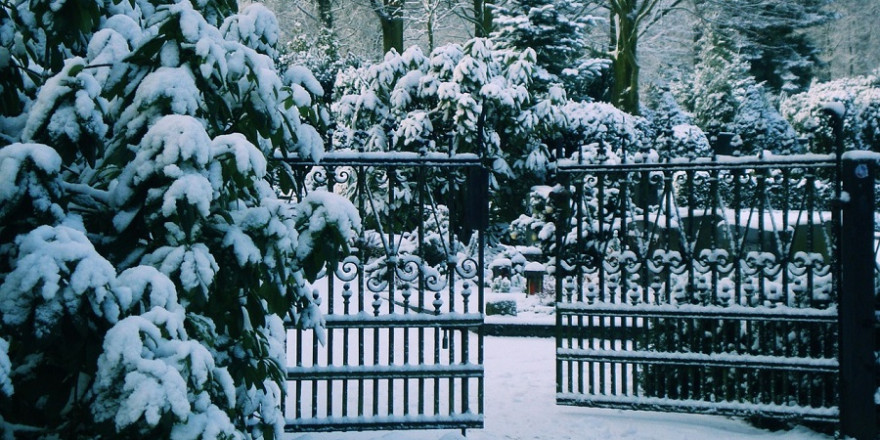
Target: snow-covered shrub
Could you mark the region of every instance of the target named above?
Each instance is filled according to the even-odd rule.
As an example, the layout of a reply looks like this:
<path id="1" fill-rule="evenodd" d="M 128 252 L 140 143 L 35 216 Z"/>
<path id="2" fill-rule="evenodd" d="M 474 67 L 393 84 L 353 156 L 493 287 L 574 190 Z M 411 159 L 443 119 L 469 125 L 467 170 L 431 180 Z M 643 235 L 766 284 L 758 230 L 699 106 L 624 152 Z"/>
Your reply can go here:
<path id="1" fill-rule="evenodd" d="M 520 245 L 535 246 L 541 249 L 545 255 L 551 255 L 555 234 L 555 227 L 554 223 L 558 208 L 555 204 L 551 194 L 554 188 L 544 185 L 533 186 L 529 194 L 528 214 L 522 214 L 510 224 L 509 231 L 510 243 Z"/>
<path id="2" fill-rule="evenodd" d="M 719 133 L 728 132 L 735 134 L 733 143 L 735 155 L 756 155 L 766 151 L 781 154 L 802 152 L 796 133 L 768 98 L 764 85 L 756 81 L 749 71 L 749 63 L 742 55 L 730 49 L 727 43 L 711 32 L 702 37 L 699 57 L 700 62 L 696 65 L 692 80 L 675 83 L 672 88 L 678 99 L 694 114 L 694 123 L 706 133 L 710 141 L 714 141 Z"/>
<path id="3" fill-rule="evenodd" d="M 532 98 L 528 89 L 533 80 L 535 51 L 516 52 L 496 50 L 491 40 L 473 39 L 464 45 L 452 44 L 435 49 L 429 56 L 425 56 L 417 46 L 410 47 L 402 55 L 390 51 L 382 62 L 341 72 L 337 79 L 333 110 L 339 129 L 336 144 L 369 150 L 444 151 L 449 148 L 456 152 L 476 152 L 482 149 L 489 153 L 499 155 L 500 167 L 508 167 L 509 155 L 503 148 L 517 136 L 522 136 L 537 118 L 522 118 L 522 124 L 514 124 Z M 520 149 L 524 146 L 509 146 Z"/>
<path id="4" fill-rule="evenodd" d="M 694 125 L 684 123 L 669 127 L 669 130 L 661 134 L 657 139 L 660 157 L 667 159 L 685 158 L 692 159 L 699 157 L 711 157 L 712 151 L 709 142 L 704 132 L 698 127 Z"/>
<path id="5" fill-rule="evenodd" d="M 306 69 L 291 68 L 283 75 L 278 68 L 277 20 L 258 3 L 236 13 L 236 2 L 60 2 L 17 0 L 0 4 L 0 57 L 16 63 L 0 63 L 3 102 L 0 112 L 0 368 L 0 430 L 12 436 L 27 431 L 48 437 L 212 439 L 217 438 L 272 438 L 280 435 L 284 425 L 281 406 L 284 356 L 282 317 L 289 316 L 305 327 L 321 326 L 321 319 L 306 293 L 306 282 L 320 265 L 348 242 L 361 222 L 346 200 L 316 192 L 300 206 L 278 200 L 276 190 L 288 191 L 286 169 L 266 159 L 278 151 L 318 158 L 324 146 L 315 129 L 313 103 L 321 87 Z"/>
<path id="6" fill-rule="evenodd" d="M 288 66 L 302 66 L 310 70 L 322 86 L 324 101 L 329 106 L 332 97 L 337 74 L 350 67 L 356 68 L 362 64 L 363 60 L 355 54 L 351 53 L 344 54 L 340 53 L 340 45 L 338 37 L 332 29 L 322 27 L 317 35 L 311 35 L 303 29 L 298 22 L 290 33 L 294 36 L 283 48 L 284 53 L 281 57 L 281 64 Z"/>
<path id="7" fill-rule="evenodd" d="M 839 103 L 844 106 L 843 142 L 846 149 L 869 150 L 880 150 L 880 75 L 874 75 L 846 78 L 811 85 L 808 91 L 788 97 L 781 102 L 782 113 L 791 123 L 800 135 L 808 138 L 811 151 L 825 153 L 834 151 L 834 142 L 831 123 L 828 115 L 823 111 L 827 104 Z"/>
<path id="8" fill-rule="evenodd" d="M 643 118 L 634 116 L 624 112 L 607 103 L 568 102 L 562 109 L 567 118 L 567 124 L 561 133 L 565 152 L 564 156 L 590 163 L 619 163 L 624 161 L 631 162 L 656 155 L 652 150 L 653 144 L 647 131 L 647 121 Z"/>
<path id="9" fill-rule="evenodd" d="M 735 95 L 738 103 L 738 108 L 732 124 L 732 130 L 738 138 L 741 143 L 737 150 L 741 155 L 757 155 L 767 151 L 777 154 L 799 154 L 805 151 L 804 146 L 799 143 L 797 134 L 789 122 L 785 120 L 777 109 L 769 101 L 762 85 L 751 85 L 745 89 L 737 90 Z"/>
<path id="10" fill-rule="evenodd" d="M 676 158 L 686 158 L 707 157 L 712 155 L 711 147 L 705 134 L 700 128 L 695 125 L 692 115 L 684 111 L 676 100 L 670 88 L 651 83 L 646 89 L 646 99 L 645 114 L 653 129 L 653 135 L 656 140 L 655 147 L 660 157 L 661 161 Z"/>
<path id="11" fill-rule="evenodd" d="M 11 382 L 10 377 L 12 370 L 12 365 L 8 356 L 9 344 L 5 339 L 0 338 L 0 395 L 11 396 L 14 392 L 14 387 Z"/>

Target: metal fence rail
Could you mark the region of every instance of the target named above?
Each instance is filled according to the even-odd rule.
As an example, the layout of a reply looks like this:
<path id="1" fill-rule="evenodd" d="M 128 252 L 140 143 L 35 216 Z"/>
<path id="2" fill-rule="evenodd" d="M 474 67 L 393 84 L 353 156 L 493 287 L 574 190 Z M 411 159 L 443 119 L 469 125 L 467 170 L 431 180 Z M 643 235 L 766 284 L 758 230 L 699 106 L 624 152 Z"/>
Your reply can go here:
<path id="1" fill-rule="evenodd" d="M 559 195 L 560 226 L 557 230 L 557 400 L 558 404 L 740 415 L 756 415 L 807 420 L 836 420 L 838 416 L 838 333 L 837 288 L 839 273 L 836 258 L 839 218 L 832 204 L 839 194 L 836 156 L 813 156 L 687 163 L 596 165 L 560 161 L 558 170 L 564 189 Z"/>
<path id="2" fill-rule="evenodd" d="M 364 228 L 350 254 L 327 267 L 315 286 L 314 304 L 319 304 L 326 322 L 323 331 L 301 330 L 292 326 L 288 331 L 287 406 L 287 431 L 316 431 L 402 429 L 462 429 L 483 427 L 483 367 L 482 336 L 472 331 L 483 323 L 483 249 L 485 228 L 478 215 L 487 209 L 483 168 L 475 155 L 331 152 L 318 163 L 288 160 L 296 178 L 297 198 L 311 191 L 331 191 L 347 196 L 359 210 Z"/>

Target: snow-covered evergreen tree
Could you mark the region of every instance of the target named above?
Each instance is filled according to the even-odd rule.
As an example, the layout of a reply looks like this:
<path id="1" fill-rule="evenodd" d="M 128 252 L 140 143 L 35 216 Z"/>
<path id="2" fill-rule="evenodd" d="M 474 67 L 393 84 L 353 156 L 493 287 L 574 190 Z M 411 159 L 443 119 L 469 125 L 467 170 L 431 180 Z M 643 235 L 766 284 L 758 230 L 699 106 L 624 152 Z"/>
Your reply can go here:
<path id="1" fill-rule="evenodd" d="M 586 37 L 588 27 L 596 18 L 582 13 L 583 6 L 580 2 L 565 0 L 511 0 L 503 4 L 493 5 L 493 32 L 489 35 L 500 47 L 522 51 L 530 48 L 535 51 L 537 68 L 535 79 L 544 86 L 556 82 L 564 84 L 567 91 L 572 98 L 584 98 L 591 82 L 602 75 L 602 70 L 608 67 L 610 60 L 589 58 Z"/>
<path id="2" fill-rule="evenodd" d="M 645 99 L 645 115 L 653 128 L 654 146 L 661 160 L 668 160 L 674 158 L 690 158 L 711 156 L 712 152 L 707 138 L 703 130 L 695 125 L 693 116 L 681 107 L 669 87 L 651 84 L 646 88 Z"/>
<path id="3" fill-rule="evenodd" d="M 695 124 L 704 130 L 711 139 L 723 132 L 734 133 L 734 149 L 740 154 L 749 155 L 759 153 L 766 150 L 781 153 L 798 152 L 797 135 L 769 100 L 763 86 L 750 74 L 748 61 L 716 34 L 708 33 L 702 39 L 698 58 L 700 62 L 696 65 L 692 81 L 673 84 L 673 88 L 680 100 L 693 112 Z"/>
<path id="4" fill-rule="evenodd" d="M 282 317 L 291 316 L 303 326 L 319 325 L 299 317 L 315 315 L 306 290 L 307 279 L 335 247 L 344 246 L 360 220 L 344 199 L 317 192 L 297 207 L 278 200 L 272 185 L 284 171 L 265 159 L 279 150 L 317 158 L 323 149 L 319 135 L 306 121 L 314 95 L 321 92 L 317 80 L 302 68 L 286 75 L 277 68 L 277 22 L 269 11 L 255 4 L 237 14 L 232 1 L 45 2 L 17 0 L 0 7 L 2 100 L 0 119 L 0 395 L 0 428 L 9 435 L 194 439 L 233 438 L 274 438 L 283 430 L 281 403 L 284 355 Z"/>

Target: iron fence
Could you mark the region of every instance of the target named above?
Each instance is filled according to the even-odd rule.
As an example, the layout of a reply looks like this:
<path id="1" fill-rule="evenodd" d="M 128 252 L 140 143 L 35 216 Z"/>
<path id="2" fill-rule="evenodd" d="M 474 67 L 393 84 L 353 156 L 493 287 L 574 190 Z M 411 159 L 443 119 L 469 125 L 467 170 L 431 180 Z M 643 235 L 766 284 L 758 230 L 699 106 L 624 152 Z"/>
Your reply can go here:
<path id="1" fill-rule="evenodd" d="M 364 227 L 349 255 L 329 263 L 315 285 L 313 303 L 321 306 L 325 323 L 323 331 L 301 330 L 293 326 L 288 330 L 287 407 L 287 431 L 312 431 L 451 428 L 462 429 L 483 427 L 483 336 L 472 330 L 483 323 L 483 290 L 484 216 L 488 206 L 485 192 L 486 176 L 479 158 L 473 155 L 331 152 L 318 163 L 288 160 L 296 179 L 296 198 L 312 191 L 330 191 L 347 196 L 359 211 Z"/>
<path id="2" fill-rule="evenodd" d="M 557 306 L 557 403 L 568 405 L 764 416 L 807 420 L 835 420 L 839 417 L 838 380 L 838 288 L 840 276 L 837 254 L 840 223 L 835 203 L 840 194 L 837 156 L 810 156 L 684 163 L 597 165 L 560 161 L 558 172 L 562 181 L 556 242 Z"/>

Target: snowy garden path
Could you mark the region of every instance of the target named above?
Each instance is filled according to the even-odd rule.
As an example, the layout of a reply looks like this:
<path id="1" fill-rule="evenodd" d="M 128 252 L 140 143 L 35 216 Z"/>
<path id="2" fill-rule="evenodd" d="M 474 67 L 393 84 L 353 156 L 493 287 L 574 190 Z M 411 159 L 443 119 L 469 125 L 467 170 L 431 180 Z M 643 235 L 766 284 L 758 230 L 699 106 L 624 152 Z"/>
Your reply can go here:
<path id="1" fill-rule="evenodd" d="M 783 432 L 773 432 L 757 429 L 739 420 L 714 416 L 609 410 L 556 406 L 554 402 L 554 340 L 550 338 L 522 338 L 486 337 L 485 344 L 486 395 L 485 400 L 485 429 L 467 431 L 467 439 L 486 440 L 601 440 L 631 439 L 644 440 L 759 440 L 828 440 L 832 438 L 801 428 Z M 302 434 L 288 435 L 289 440 L 455 440 L 462 438 L 458 431 L 398 431 L 394 432 L 369 432 Z"/>

